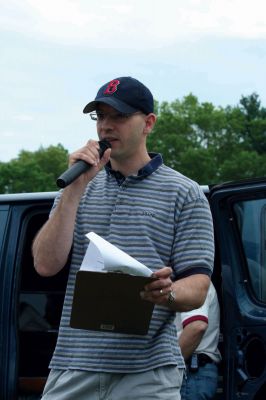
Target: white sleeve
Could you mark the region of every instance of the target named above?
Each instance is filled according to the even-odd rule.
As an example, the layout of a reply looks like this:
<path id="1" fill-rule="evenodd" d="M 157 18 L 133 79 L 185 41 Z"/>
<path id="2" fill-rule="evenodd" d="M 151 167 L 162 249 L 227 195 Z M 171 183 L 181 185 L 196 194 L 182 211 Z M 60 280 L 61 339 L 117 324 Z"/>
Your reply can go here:
<path id="1" fill-rule="evenodd" d="M 210 307 L 211 300 L 213 296 L 213 289 L 214 291 L 212 284 L 211 284 L 208 291 L 205 301 L 201 307 L 187 312 L 184 312 L 180 313 L 181 319 L 181 321 L 183 328 L 190 323 L 197 320 L 201 320 L 206 322 L 207 323 L 208 323 L 209 305 Z"/>

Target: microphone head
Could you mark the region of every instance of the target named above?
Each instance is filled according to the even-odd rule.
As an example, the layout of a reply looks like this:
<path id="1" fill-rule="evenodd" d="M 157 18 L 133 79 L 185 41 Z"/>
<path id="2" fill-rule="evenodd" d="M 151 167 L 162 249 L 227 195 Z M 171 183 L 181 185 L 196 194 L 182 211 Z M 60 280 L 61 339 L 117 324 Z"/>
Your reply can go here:
<path id="1" fill-rule="evenodd" d="M 103 152 L 109 148 L 111 148 L 112 147 L 110 142 L 108 140 L 104 139 L 100 141 L 99 142 L 100 148 Z"/>

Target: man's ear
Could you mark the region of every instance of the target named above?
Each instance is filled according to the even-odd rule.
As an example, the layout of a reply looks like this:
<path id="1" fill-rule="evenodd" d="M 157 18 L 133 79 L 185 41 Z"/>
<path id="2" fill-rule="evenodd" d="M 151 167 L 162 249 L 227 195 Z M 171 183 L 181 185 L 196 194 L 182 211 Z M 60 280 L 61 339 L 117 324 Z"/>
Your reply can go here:
<path id="1" fill-rule="evenodd" d="M 153 113 L 149 113 L 145 118 L 145 122 L 144 133 L 146 133 L 148 135 L 152 130 L 156 122 L 157 116 Z"/>

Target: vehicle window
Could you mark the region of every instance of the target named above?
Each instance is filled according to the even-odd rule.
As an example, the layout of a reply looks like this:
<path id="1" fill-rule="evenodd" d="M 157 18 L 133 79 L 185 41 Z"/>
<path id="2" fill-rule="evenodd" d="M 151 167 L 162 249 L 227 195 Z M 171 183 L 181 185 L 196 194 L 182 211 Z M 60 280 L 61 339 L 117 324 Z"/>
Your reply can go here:
<path id="1" fill-rule="evenodd" d="M 34 387 L 35 392 L 39 393 L 43 390 L 43 385 L 48 374 L 48 366 L 53 353 L 56 342 L 64 297 L 68 273 L 68 268 L 66 267 L 59 273 L 55 276 L 46 278 L 39 276 L 34 269 L 31 248 L 34 236 L 47 219 L 48 214 L 42 213 L 30 216 L 25 224 L 25 230 L 22 234 L 23 240 L 21 255 L 21 276 L 19 296 L 18 320 L 19 344 L 19 389 L 21 395 L 32 392 Z"/>
<path id="2" fill-rule="evenodd" d="M 234 205 L 234 211 L 237 218 L 237 222 L 243 247 L 245 257 L 249 276 L 251 285 L 255 295 L 259 301 L 266 302 L 266 245 L 265 247 L 266 239 L 266 198 L 260 199 L 240 201 Z"/>

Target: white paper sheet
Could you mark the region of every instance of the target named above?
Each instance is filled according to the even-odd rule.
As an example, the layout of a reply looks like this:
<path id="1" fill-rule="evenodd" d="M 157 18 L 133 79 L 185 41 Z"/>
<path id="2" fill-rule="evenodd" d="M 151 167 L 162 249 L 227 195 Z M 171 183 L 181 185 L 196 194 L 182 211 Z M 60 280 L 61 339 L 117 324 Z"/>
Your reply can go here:
<path id="1" fill-rule="evenodd" d="M 149 268 L 124 252 L 101 237 L 93 232 L 86 234 L 86 236 L 90 241 L 80 269 L 83 270 L 93 271 L 112 272 L 120 272 L 129 274 L 134 275 L 147 276 L 151 276 L 152 272 Z"/>

